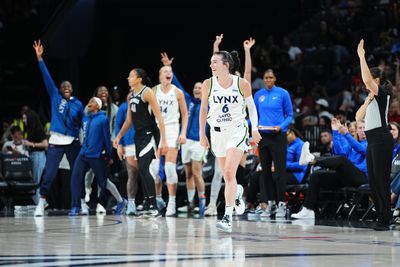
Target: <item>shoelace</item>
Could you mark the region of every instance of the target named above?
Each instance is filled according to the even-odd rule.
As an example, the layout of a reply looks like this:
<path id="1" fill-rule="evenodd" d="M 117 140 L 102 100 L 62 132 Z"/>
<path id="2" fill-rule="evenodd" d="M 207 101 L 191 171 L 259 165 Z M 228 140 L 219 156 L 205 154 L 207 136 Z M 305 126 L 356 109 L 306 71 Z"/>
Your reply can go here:
<path id="1" fill-rule="evenodd" d="M 229 217 L 228 215 L 224 215 L 221 221 L 225 223 L 229 223 L 230 222 Z"/>

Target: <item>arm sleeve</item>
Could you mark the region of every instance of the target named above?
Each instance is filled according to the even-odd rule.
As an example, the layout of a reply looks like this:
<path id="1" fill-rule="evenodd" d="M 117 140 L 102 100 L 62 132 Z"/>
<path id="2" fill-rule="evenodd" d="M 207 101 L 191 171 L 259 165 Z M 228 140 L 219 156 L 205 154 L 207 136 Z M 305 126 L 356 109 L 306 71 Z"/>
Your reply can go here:
<path id="1" fill-rule="evenodd" d="M 258 119 L 257 110 L 252 96 L 250 94 L 245 100 L 249 113 L 249 117 L 251 124 L 253 128 L 251 129 L 255 130 L 258 125 Z"/>
<path id="2" fill-rule="evenodd" d="M 353 138 L 350 133 L 346 133 L 345 138 L 351 147 L 352 148 L 357 152 L 363 155 L 366 155 L 367 146 L 360 143 Z"/>
<path id="3" fill-rule="evenodd" d="M 286 116 L 282 123 L 279 125 L 281 129 L 287 129 L 288 125 L 289 126 L 293 119 L 293 109 L 289 93 L 285 92 L 283 96 L 283 104 L 284 116 Z"/>
<path id="4" fill-rule="evenodd" d="M 58 94 L 58 90 L 47 68 L 43 60 L 39 60 L 39 65 L 42 75 L 45 85 L 47 91 L 51 98 Z"/>
<path id="5" fill-rule="evenodd" d="M 349 153 L 351 148 L 349 145 L 347 141 L 337 130 L 333 131 L 333 150 L 335 155 L 341 155 L 347 157 Z"/>

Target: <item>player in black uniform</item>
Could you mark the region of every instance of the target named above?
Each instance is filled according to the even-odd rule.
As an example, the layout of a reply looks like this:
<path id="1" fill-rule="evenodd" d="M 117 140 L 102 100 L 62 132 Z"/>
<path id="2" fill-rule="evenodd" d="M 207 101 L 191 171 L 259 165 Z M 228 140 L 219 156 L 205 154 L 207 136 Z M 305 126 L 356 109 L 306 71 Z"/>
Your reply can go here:
<path id="1" fill-rule="evenodd" d="M 129 73 L 128 81 L 131 91 L 126 99 L 129 105 L 126 119 L 119 133 L 116 137 L 113 143 L 116 148 L 120 140 L 133 123 L 135 130 L 135 135 L 136 155 L 139 165 L 139 171 L 142 182 L 142 187 L 146 201 L 149 204 L 148 209 L 148 215 L 156 217 L 160 215 L 156 207 L 155 196 L 155 187 L 154 180 L 149 171 L 149 166 L 155 155 L 160 138 L 160 131 L 162 142 L 159 146 L 163 155 L 167 147 L 166 140 L 164 123 L 161 114 L 154 92 L 149 88 L 150 82 L 146 73 L 143 69 L 135 68 Z M 159 128 L 157 127 L 156 118 L 158 122 Z"/>

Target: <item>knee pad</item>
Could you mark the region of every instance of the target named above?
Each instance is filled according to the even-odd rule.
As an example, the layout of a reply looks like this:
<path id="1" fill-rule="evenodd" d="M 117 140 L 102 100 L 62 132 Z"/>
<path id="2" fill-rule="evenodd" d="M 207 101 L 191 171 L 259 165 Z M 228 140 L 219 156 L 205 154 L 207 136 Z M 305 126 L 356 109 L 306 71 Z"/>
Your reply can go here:
<path id="1" fill-rule="evenodd" d="M 153 177 L 154 180 L 157 181 L 159 180 L 159 175 L 158 175 L 160 166 L 160 162 L 159 159 L 153 159 L 151 163 L 150 164 L 149 169 L 150 173 Z"/>
<path id="2" fill-rule="evenodd" d="M 178 180 L 178 176 L 176 170 L 176 165 L 175 163 L 167 162 L 165 164 L 165 168 L 166 180 L 168 184 L 177 184 Z"/>

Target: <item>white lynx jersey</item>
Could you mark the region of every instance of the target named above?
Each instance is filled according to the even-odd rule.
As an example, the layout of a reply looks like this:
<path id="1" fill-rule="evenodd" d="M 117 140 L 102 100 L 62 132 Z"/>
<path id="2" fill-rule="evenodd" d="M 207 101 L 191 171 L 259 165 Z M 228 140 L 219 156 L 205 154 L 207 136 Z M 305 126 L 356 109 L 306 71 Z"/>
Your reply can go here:
<path id="1" fill-rule="evenodd" d="M 219 85 L 217 78 L 213 76 L 211 80 L 209 96 L 209 109 L 207 119 L 207 121 L 211 127 L 232 126 L 244 121 L 246 116 L 244 96 L 239 86 L 240 78 L 234 75 L 231 75 L 233 79 L 232 85 L 228 88 L 224 88 Z"/>
<path id="2" fill-rule="evenodd" d="M 164 122 L 165 125 L 170 124 L 179 123 L 180 113 L 178 99 L 176 92 L 177 88 L 173 84 L 171 89 L 168 93 L 164 93 L 161 89 L 161 85 L 160 84 L 156 86 L 156 96 Z"/>

